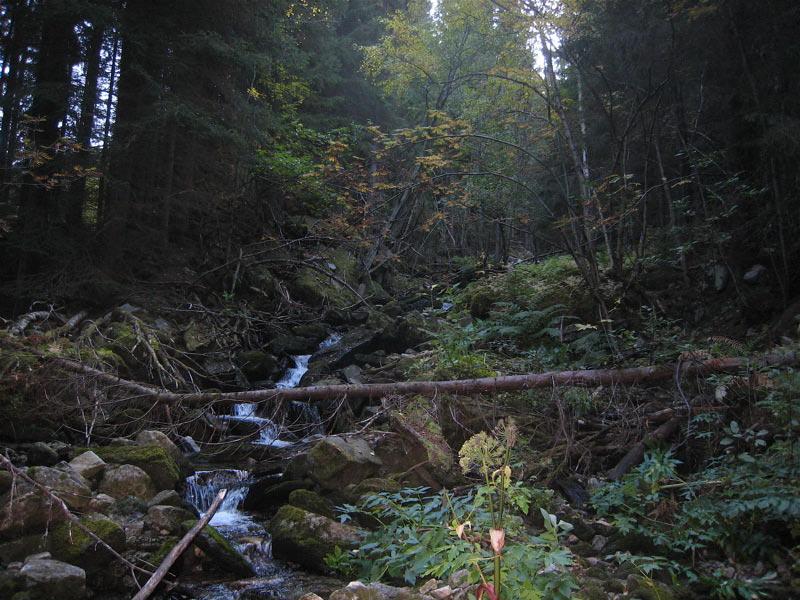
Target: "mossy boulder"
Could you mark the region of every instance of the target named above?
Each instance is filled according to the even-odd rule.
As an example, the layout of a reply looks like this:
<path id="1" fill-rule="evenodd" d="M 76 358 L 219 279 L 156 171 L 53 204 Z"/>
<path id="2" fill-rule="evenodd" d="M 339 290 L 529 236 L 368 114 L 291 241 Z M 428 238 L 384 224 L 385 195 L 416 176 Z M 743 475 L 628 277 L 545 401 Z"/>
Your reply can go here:
<path id="1" fill-rule="evenodd" d="M 292 334 L 305 338 L 311 338 L 317 340 L 321 340 L 327 337 L 329 333 L 329 329 L 324 323 L 316 322 L 306 323 L 298 325 L 292 328 Z"/>
<path id="2" fill-rule="evenodd" d="M 488 318 L 492 306 L 497 299 L 497 295 L 490 289 L 486 288 L 482 288 L 475 291 L 471 296 L 469 302 L 469 312 L 474 318 L 483 319 Z"/>
<path id="3" fill-rule="evenodd" d="M 283 334 L 272 339 L 270 343 L 270 347 L 272 351 L 279 355 L 294 355 L 309 354 L 313 352 L 318 343 L 316 339 L 303 337 L 297 335 L 287 334 Z"/>
<path id="4" fill-rule="evenodd" d="M 237 362 L 239 367 L 245 375 L 251 381 L 257 381 L 270 379 L 280 372 L 280 365 L 277 359 L 274 355 L 258 350 L 250 350 L 239 353 Z"/>
<path id="5" fill-rule="evenodd" d="M 193 544 L 200 549 L 208 560 L 204 565 L 225 574 L 244 578 L 256 576 L 254 568 L 239 552 L 235 550 L 221 534 L 214 527 L 209 525 L 204 528 L 195 538 Z M 196 523 L 194 520 L 187 520 L 182 523 L 182 530 L 185 535 Z"/>
<path id="6" fill-rule="evenodd" d="M 191 352 L 195 352 L 198 350 L 208 346 L 212 342 L 213 337 L 209 331 L 203 326 L 194 321 L 192 321 L 186 329 L 183 334 L 184 343 L 187 349 Z"/>
<path id="7" fill-rule="evenodd" d="M 181 478 L 181 472 L 175 461 L 164 448 L 154 445 L 137 445 L 133 446 L 105 446 L 89 448 L 107 463 L 135 465 L 149 475 L 158 490 L 173 489 Z"/>
<path id="8" fill-rule="evenodd" d="M 99 491 L 117 499 L 121 499 L 131 496 L 138 498 L 143 501 L 147 501 L 155 495 L 156 491 L 152 481 L 145 471 L 133 465 L 124 464 L 111 466 L 107 468 L 99 485 Z"/>
<path id="9" fill-rule="evenodd" d="M 289 479 L 275 483 L 274 478 L 264 478 L 253 483 L 249 489 L 242 506 L 246 510 L 267 511 L 287 502 L 291 493 L 297 490 L 305 489 L 312 487 L 313 483 L 309 480 L 305 479 Z"/>
<path id="10" fill-rule="evenodd" d="M 179 532 L 184 521 L 192 519 L 193 515 L 187 510 L 181 507 L 165 505 L 150 506 L 144 520 L 145 524 L 151 529 L 160 533 L 163 532 L 175 534 Z"/>
<path id="11" fill-rule="evenodd" d="M 348 485 L 357 483 L 375 475 L 383 464 L 375 454 L 369 443 L 364 438 L 354 437 L 329 436 L 318 442 L 309 452 L 307 458 L 308 476 L 324 489 L 331 491 L 341 491 Z"/>
<path id="12" fill-rule="evenodd" d="M 52 530 L 48 538 L 48 550 L 54 558 L 80 567 L 85 570 L 90 577 L 102 571 L 116 559 L 112 554 L 81 529 L 73 524 L 65 521 Z M 126 536 L 122 527 L 112 520 L 96 515 L 91 515 L 81 519 L 81 524 L 118 552 L 123 552 L 126 547 Z"/>
<path id="13" fill-rule="evenodd" d="M 156 430 L 143 430 L 138 433 L 135 440 L 138 446 L 158 446 L 164 449 L 174 461 L 181 471 L 181 475 L 186 476 L 191 473 L 191 466 L 189 462 L 175 443 L 163 432 Z"/>
<path id="14" fill-rule="evenodd" d="M 40 534 L 34 534 L 17 538 L 0 544 L 0 564 L 6 564 L 17 561 L 21 561 L 28 556 L 46 551 L 47 549 L 47 539 Z"/>
<path id="15" fill-rule="evenodd" d="M 18 482 L 13 494 L 9 492 L 0 499 L 0 540 L 12 539 L 30 533 L 38 533 L 65 519 L 64 514 L 56 507 L 54 502 L 45 497 L 36 489 L 24 482 Z"/>
<path id="16" fill-rule="evenodd" d="M 402 486 L 395 480 L 384 478 L 368 478 L 354 485 L 348 489 L 348 496 L 355 500 L 360 498 L 365 495 L 374 494 L 384 492 L 399 492 Z"/>
<path id="17" fill-rule="evenodd" d="M 362 539 L 362 532 L 356 528 L 343 524 L 321 515 L 315 514 L 301 508 L 290 505 L 283 505 L 270 522 L 269 529 L 272 535 L 273 551 L 276 557 L 295 562 L 315 572 L 328 572 L 323 558 L 334 551 L 336 547 L 345 550 L 356 548 Z"/>
<path id="18" fill-rule="evenodd" d="M 330 503 L 317 493 L 310 490 L 302 489 L 298 489 L 290 493 L 288 497 L 289 504 L 313 513 L 330 518 L 334 517 L 333 507 Z"/>

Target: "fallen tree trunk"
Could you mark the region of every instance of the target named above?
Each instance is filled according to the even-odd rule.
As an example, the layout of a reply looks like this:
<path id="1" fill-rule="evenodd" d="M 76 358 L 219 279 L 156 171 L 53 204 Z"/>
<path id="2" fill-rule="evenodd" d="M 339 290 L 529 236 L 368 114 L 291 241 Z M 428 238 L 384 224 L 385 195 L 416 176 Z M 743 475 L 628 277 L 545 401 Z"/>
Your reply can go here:
<path id="1" fill-rule="evenodd" d="M 155 572 L 146 583 L 131 600 L 145 600 L 151 596 L 177 559 L 187 549 L 194 539 L 208 523 L 217 511 L 226 496 L 227 490 L 222 488 L 208 510 L 203 516 L 186 534 L 173 548 L 164 559 Z"/>
<path id="2" fill-rule="evenodd" d="M 748 368 L 785 366 L 798 364 L 797 352 L 767 354 L 755 359 L 744 357 L 720 358 L 681 364 L 676 370 L 676 365 L 665 365 L 629 368 L 561 371 L 458 380 L 436 381 L 410 381 L 394 383 L 313 386 L 301 388 L 252 390 L 226 393 L 213 392 L 177 393 L 126 380 L 78 362 L 60 358 L 50 358 L 51 363 L 67 370 L 95 377 L 108 385 L 118 386 L 163 404 L 188 404 L 246 402 L 257 403 L 284 400 L 319 401 L 342 397 L 376 399 L 391 394 L 407 395 L 412 394 L 434 395 L 438 393 L 460 395 L 487 394 L 559 386 L 629 385 L 640 383 L 651 383 L 670 380 L 678 373 L 683 376 L 717 373 L 736 372 Z"/>

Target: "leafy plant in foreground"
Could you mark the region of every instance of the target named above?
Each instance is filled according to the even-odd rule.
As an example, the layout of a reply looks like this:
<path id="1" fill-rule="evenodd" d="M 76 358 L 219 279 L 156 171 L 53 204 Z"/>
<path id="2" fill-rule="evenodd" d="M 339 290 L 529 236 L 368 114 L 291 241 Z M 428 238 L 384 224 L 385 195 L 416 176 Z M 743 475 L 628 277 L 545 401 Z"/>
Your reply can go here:
<path id="1" fill-rule="evenodd" d="M 381 526 L 369 535 L 349 562 L 343 561 L 341 555 L 328 557 L 328 564 L 343 570 L 352 569 L 362 577 L 371 580 L 390 578 L 413 584 L 421 577 L 445 578 L 457 571 L 467 568 L 471 580 L 498 598 L 528 600 L 569 598 L 576 584 L 567 569 L 572 563 L 572 554 L 560 544 L 560 537 L 572 527 L 541 508 L 545 527 L 540 535 L 529 535 L 520 516 L 528 513 L 533 493 L 521 481 L 513 481 L 509 458 L 517 433 L 513 422 L 497 427 L 493 435 L 479 433 L 466 442 L 460 451 L 460 465 L 465 472 L 479 475 L 483 482 L 464 495 L 455 496 L 447 492 L 432 495 L 427 488 L 413 488 L 394 493 L 381 493 L 364 498 L 359 506 L 341 506 L 343 521 L 359 512 L 377 520 Z"/>

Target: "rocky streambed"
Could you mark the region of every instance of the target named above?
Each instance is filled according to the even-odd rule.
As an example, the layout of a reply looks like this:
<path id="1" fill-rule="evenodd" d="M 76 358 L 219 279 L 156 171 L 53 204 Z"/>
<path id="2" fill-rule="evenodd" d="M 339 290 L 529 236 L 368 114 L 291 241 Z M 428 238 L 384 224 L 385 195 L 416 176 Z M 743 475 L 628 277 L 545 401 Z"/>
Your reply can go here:
<path id="1" fill-rule="evenodd" d="M 348 402 L 321 408 L 300 401 L 267 410 L 252 403 L 237 403 L 193 418 L 215 432 L 215 437 L 194 439 L 147 429 L 85 448 L 56 442 L 36 442 L 9 447 L 9 456 L 22 473 L 57 494 L 85 527 L 130 562 L 127 566 L 59 512 L 30 482 L 0 470 L 0 597 L 16 600 L 130 598 L 138 587 L 130 563 L 152 570 L 205 511 L 220 488 L 229 490 L 223 505 L 172 570 L 160 595 L 174 599 L 245 600 L 254 598 L 355 600 L 467 598 L 472 591 L 462 573 L 445 580 L 429 580 L 414 588 L 341 581 L 332 575 L 324 557 L 356 548 L 367 533 L 362 525 L 342 524 L 336 517 L 335 506 L 356 502 L 366 494 L 416 486 L 434 489 L 462 484 L 453 451 L 461 441 L 454 423 L 472 419 L 467 405 L 436 409 L 428 399 L 385 399 L 378 405 Z M 425 339 L 420 320 L 408 316 L 331 334 L 331 327 L 320 327 L 314 345 L 296 343 L 287 370 L 275 377 L 278 388 L 308 384 L 397 380 L 413 354 L 398 354 Z M 639 575 L 603 559 L 609 552 L 626 548 L 606 523 L 596 523 L 564 502 L 558 515 L 576 525 L 567 542 L 579 558 L 584 598 L 647 597 L 648 588 L 633 595 Z M 668 588 L 655 587 L 660 600 L 671 598 Z M 140 585 L 147 577 L 136 573 Z"/>

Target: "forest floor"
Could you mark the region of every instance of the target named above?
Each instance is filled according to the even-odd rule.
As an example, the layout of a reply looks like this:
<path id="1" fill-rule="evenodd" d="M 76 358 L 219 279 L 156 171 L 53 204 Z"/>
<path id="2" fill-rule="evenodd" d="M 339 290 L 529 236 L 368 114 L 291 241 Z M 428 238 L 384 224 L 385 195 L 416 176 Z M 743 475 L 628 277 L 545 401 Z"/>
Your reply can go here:
<path id="1" fill-rule="evenodd" d="M 307 592 L 331 593 L 331 598 L 465 598 L 497 583 L 492 565 L 500 555 L 501 598 L 789 598 L 797 594 L 800 459 L 796 443 L 799 381 L 793 369 L 761 366 L 756 358 L 767 351 L 794 352 L 798 326 L 788 313 L 769 319 L 753 307 L 771 293 L 768 282 L 731 282 L 717 291 L 713 279 L 687 290 L 672 273 L 656 270 L 646 275 L 642 293 L 608 279 L 604 284 L 612 319 L 602 321 L 572 262 L 564 257 L 494 268 L 465 264 L 459 272 L 425 277 L 388 276 L 364 292 L 367 304 L 352 296 L 347 255 L 331 254 L 335 280 L 301 268 L 291 279 L 256 266 L 243 270 L 237 289 L 215 292 L 164 285 L 135 291 L 115 307 L 65 310 L 41 306 L 24 318 L 16 314 L 1 338 L 0 437 L 5 453 L 20 471 L 0 476 L 0 589 L 19 599 L 45 594 L 21 563 L 39 551 L 82 569 L 89 592 L 75 591 L 74 597 L 128 597 L 144 577 L 129 565 L 152 570 L 221 485 L 239 490 L 228 514 L 247 521 L 248 531 L 209 528 L 174 569 L 162 594 L 220 598 L 297 597 Z M 639 367 L 670 364 L 675 377 L 626 385 L 560 386 L 485 394 L 388 395 L 373 400 L 337 395 L 314 403 L 265 401 L 259 406 L 212 395 L 190 403 L 157 403 L 153 389 L 175 392 L 231 392 L 261 388 L 449 380 L 580 369 Z M 55 492 L 82 522 L 131 562 L 126 565 L 85 536 L 66 534 L 40 493 L 21 477 L 25 474 Z M 693 364 L 719 357 L 753 357 L 752 364 L 733 373 L 686 372 Z M 140 388 L 58 367 L 62 359 L 141 384 Z M 361 590 L 344 580 L 387 582 Z M 87 447 L 100 462 L 83 471 Z M 276 561 L 264 561 L 267 530 Z M 504 531 L 500 546 L 489 531 Z M 300 571 L 326 576 L 299 579 Z"/>

